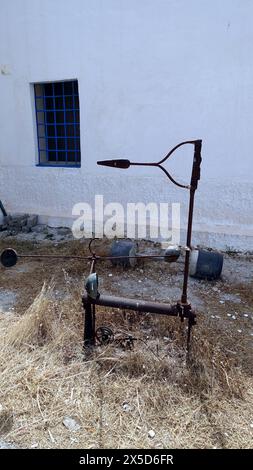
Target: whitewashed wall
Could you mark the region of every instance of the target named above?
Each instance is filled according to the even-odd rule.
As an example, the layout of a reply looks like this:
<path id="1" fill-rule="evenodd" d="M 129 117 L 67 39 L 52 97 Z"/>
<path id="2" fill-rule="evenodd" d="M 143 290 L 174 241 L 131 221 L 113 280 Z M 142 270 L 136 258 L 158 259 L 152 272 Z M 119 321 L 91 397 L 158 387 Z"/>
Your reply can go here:
<path id="1" fill-rule="evenodd" d="M 152 169 L 111 170 L 96 166 L 96 160 L 117 156 L 138 160 L 152 160 L 160 158 L 173 146 L 183 140 L 203 138 L 203 160 L 201 181 L 196 195 L 195 234 L 194 242 L 222 248 L 227 245 L 242 249 L 252 249 L 253 208 L 252 157 L 253 102 L 253 30 L 252 26 L 253 0 L 99 0 L 0 0 L 1 19 L 0 38 L 0 197 L 9 211 L 39 213 L 42 220 L 56 225 L 69 222 L 73 204 L 80 201 L 93 203 L 95 194 L 103 194 L 105 201 L 134 202 L 182 202 L 182 219 L 187 207 L 184 191 L 171 186 L 163 175 Z M 37 167 L 37 146 L 32 83 L 78 78 L 80 96 L 82 165 L 80 169 Z M 186 182 L 190 170 L 191 149 L 185 149 L 174 155 L 169 167 Z"/>

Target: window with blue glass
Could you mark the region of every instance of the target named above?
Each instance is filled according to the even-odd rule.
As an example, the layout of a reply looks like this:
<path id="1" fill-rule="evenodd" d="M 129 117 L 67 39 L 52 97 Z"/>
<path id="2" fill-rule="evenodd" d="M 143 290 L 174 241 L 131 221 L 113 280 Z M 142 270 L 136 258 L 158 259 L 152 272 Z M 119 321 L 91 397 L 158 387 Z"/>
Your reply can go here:
<path id="1" fill-rule="evenodd" d="M 38 142 L 39 165 L 52 166 L 75 166 L 79 167 L 81 162 L 80 143 L 80 129 L 79 106 L 78 83 L 76 79 L 71 81 L 64 81 L 34 84 Z"/>

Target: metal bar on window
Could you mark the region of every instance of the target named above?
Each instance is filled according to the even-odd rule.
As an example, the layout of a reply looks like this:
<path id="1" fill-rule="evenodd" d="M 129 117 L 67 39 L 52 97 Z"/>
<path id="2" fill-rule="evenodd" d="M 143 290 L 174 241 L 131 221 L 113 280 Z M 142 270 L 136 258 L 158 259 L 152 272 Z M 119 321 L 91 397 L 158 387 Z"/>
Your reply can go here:
<path id="1" fill-rule="evenodd" d="M 47 120 L 46 105 L 45 90 L 45 86 L 43 86 L 43 96 L 44 110 L 43 108 L 44 116 L 44 128 L 46 144 L 46 160 L 48 163 L 49 159 L 48 147 L 47 130 Z"/>
<path id="2" fill-rule="evenodd" d="M 72 82 L 72 102 L 73 108 L 75 108 L 74 95 L 74 82 Z M 75 121 L 76 119 L 75 110 L 73 110 L 74 121 L 73 126 L 74 130 L 74 134 L 76 134 L 76 125 Z M 75 140 L 74 142 L 74 151 L 75 163 L 77 163 L 76 145 L 76 144 Z"/>
<path id="3" fill-rule="evenodd" d="M 66 114 L 65 99 L 64 82 L 62 82 L 62 88 L 63 92 L 62 101 L 63 105 L 64 119 L 64 138 L 65 152 L 66 150 L 65 157 L 65 161 L 68 161 L 67 143 L 66 137 L 67 137 L 66 119 Z"/>
<path id="4" fill-rule="evenodd" d="M 57 133 L 56 119 L 56 115 L 55 94 L 55 83 L 52 83 L 53 91 L 53 102 L 54 106 L 53 110 L 54 114 L 54 122 L 55 140 L 55 147 L 56 161 L 58 161 L 58 147 L 57 138 L 58 134 Z"/>
<path id="5" fill-rule="evenodd" d="M 35 105 L 36 118 L 37 130 L 37 136 L 38 146 L 38 150 L 39 164 L 40 162 L 40 156 L 39 145 L 40 147 L 39 142 L 39 130 L 38 115 L 37 108 L 36 91 L 36 86 L 34 83 L 34 89 Z"/>
<path id="6" fill-rule="evenodd" d="M 45 95 L 45 98 L 51 98 L 54 96 L 52 95 Z M 73 96 L 73 95 L 73 94 L 69 95 L 70 94 L 66 94 L 63 96 L 68 97 L 69 97 Z M 43 97 L 43 95 L 39 96 L 37 96 L 38 100 L 39 98 L 42 99 Z M 62 97 L 62 95 L 55 95 L 55 97 Z M 74 96 L 79 96 L 77 95 L 79 94 L 74 94 L 74 95 Z M 62 83 L 64 83 L 63 81 Z"/>

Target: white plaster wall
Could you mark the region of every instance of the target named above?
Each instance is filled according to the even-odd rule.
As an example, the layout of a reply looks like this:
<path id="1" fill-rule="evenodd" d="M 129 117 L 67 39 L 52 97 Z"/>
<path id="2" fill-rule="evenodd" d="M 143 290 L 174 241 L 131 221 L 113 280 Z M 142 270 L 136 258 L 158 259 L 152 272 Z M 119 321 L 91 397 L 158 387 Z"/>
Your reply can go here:
<path id="1" fill-rule="evenodd" d="M 253 31 L 252 24 L 253 0 L 124 0 L 12 0 L 8 2 L 0 0 L 1 17 L 0 40 L 0 197 L 9 211 L 38 213 L 42 220 L 58 225 L 70 220 L 73 203 L 81 201 L 93 203 L 95 194 L 103 194 L 106 202 L 182 202 L 182 220 L 187 206 L 185 191 L 169 185 L 164 176 L 151 169 L 132 168 L 127 171 L 106 169 L 95 165 L 97 160 L 116 156 L 139 160 L 152 160 L 160 158 L 173 146 L 183 140 L 203 138 L 203 160 L 201 180 L 196 196 L 194 224 L 195 231 L 194 242 L 222 248 L 228 245 L 241 249 L 252 249 L 253 207 L 252 159 L 253 97 L 253 57 L 252 53 Z M 82 164 L 80 169 L 37 167 L 37 147 L 32 83 L 78 78 L 81 118 L 81 152 Z M 168 166 L 176 176 L 187 182 L 192 157 L 191 148 L 184 148 L 174 155 Z"/>

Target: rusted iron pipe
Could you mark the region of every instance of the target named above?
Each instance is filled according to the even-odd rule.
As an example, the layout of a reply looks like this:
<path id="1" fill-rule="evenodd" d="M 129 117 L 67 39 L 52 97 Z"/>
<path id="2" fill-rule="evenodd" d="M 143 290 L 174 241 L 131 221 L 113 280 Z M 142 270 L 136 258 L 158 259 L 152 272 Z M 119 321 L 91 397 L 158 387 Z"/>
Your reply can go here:
<path id="1" fill-rule="evenodd" d="M 89 297 L 87 295 L 87 301 L 85 305 L 85 309 L 84 328 L 84 348 L 92 346 L 95 344 L 95 321 L 93 307 Z"/>
<path id="2" fill-rule="evenodd" d="M 19 258 L 27 258 L 58 259 L 66 259 L 85 260 L 92 261 L 95 257 L 96 261 L 109 260 L 128 258 L 131 259 L 141 259 L 164 258 L 164 254 L 155 255 L 155 254 L 146 255 L 138 254 L 134 256 L 128 256 L 124 255 L 120 256 L 94 255 L 96 256 L 94 257 L 91 255 L 84 256 L 72 255 L 55 255 L 47 254 L 49 255 L 43 254 L 17 254 L 18 259 Z M 189 250 L 186 246 L 185 249 L 186 251 L 190 251 Z"/>
<path id="3" fill-rule="evenodd" d="M 136 311 L 141 312 L 146 312 L 174 316 L 179 316 L 181 311 L 181 307 L 179 303 L 174 305 L 164 303 L 152 302 L 136 299 L 132 299 L 117 297 L 116 296 L 102 295 L 96 300 L 91 299 L 85 292 L 82 297 L 82 300 L 84 307 L 90 302 L 96 305 L 100 305 L 104 306 Z"/>
<path id="4" fill-rule="evenodd" d="M 202 158 L 201 156 L 202 140 L 197 140 L 194 144 L 195 148 L 194 152 L 194 156 L 192 170 L 191 180 L 189 205 L 188 216 L 187 239 L 186 243 L 187 247 L 191 248 L 192 227 L 193 221 L 194 198 L 200 176 L 200 170 Z M 181 300 L 182 303 L 187 303 L 187 291 L 188 283 L 189 271 L 190 251 L 186 251 L 185 258 L 184 278 L 183 285 Z"/>

